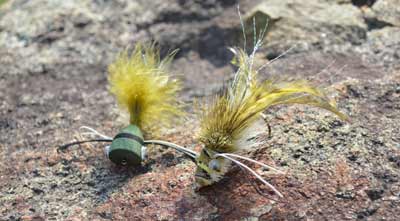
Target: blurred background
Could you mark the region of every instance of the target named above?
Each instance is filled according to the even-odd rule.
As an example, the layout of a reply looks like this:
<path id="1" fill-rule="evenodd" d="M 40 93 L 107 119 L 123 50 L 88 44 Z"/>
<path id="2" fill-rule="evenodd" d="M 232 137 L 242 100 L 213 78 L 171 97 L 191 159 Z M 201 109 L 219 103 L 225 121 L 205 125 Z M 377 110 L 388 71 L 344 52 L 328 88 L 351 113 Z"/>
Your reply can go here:
<path id="1" fill-rule="evenodd" d="M 400 0 L 242 0 L 113 0 L 0 0 L 0 220 L 252 220 L 395 220 L 400 211 L 400 59 Z M 126 124 L 107 89 L 107 67 L 121 50 L 133 47 L 138 41 L 157 41 L 163 55 L 172 50 L 179 49 L 170 71 L 184 82 L 181 100 L 190 104 L 196 99 L 202 99 L 214 94 L 231 78 L 235 67 L 230 64 L 232 54 L 227 47 L 243 47 L 244 41 L 238 9 L 244 22 L 248 51 L 252 50 L 252 39 L 254 27 L 260 32 L 268 23 L 264 44 L 257 54 L 255 62 L 258 66 L 280 57 L 261 71 L 262 78 L 307 79 L 327 89 L 337 101 L 340 109 L 351 116 L 352 123 L 342 123 L 329 113 L 311 108 L 299 107 L 272 108 L 267 114 L 272 128 L 272 138 L 260 137 L 260 148 L 248 154 L 255 158 L 290 171 L 290 175 L 267 177 L 286 197 L 283 201 L 274 201 L 259 195 L 239 170 L 232 172 L 230 179 L 198 193 L 192 190 L 194 164 L 170 150 L 156 149 L 142 168 L 120 168 L 113 165 L 102 155 L 102 145 L 75 147 L 66 152 L 57 152 L 57 145 L 73 141 L 77 128 L 83 125 L 91 126 L 111 136 Z M 165 131 L 162 138 L 192 148 L 200 148 L 196 142 L 197 120 L 189 104 L 187 121 Z"/>

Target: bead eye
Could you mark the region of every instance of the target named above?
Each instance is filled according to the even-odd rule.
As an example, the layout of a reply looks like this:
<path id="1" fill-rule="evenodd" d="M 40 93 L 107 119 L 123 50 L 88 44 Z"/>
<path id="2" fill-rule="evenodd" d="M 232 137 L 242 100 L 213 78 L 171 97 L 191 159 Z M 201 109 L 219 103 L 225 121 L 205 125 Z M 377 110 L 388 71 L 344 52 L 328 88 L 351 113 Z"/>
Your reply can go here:
<path id="1" fill-rule="evenodd" d="M 214 159 L 210 161 L 208 165 L 209 168 L 216 171 L 220 171 L 221 170 L 221 166 L 219 161 L 215 159 Z"/>

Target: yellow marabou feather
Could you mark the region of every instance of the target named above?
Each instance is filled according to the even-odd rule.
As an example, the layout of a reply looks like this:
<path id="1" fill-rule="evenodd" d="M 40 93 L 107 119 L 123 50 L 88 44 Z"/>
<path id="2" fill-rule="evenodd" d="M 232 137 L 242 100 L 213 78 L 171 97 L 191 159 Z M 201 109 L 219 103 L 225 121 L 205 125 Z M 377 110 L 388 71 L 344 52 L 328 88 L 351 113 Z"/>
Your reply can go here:
<path id="1" fill-rule="evenodd" d="M 172 53 L 160 61 L 159 52 L 153 45 L 139 43 L 135 47 L 134 51 L 129 56 L 127 51 L 122 52 L 114 62 L 109 67 L 109 78 L 110 90 L 116 97 L 120 106 L 127 109 L 130 115 L 130 123 L 137 125 L 141 128 L 152 128 L 170 123 L 173 117 L 181 114 L 180 106 L 176 95 L 181 88 L 181 84 L 177 79 L 172 79 L 168 74 L 167 67 L 173 57 L 174 53 Z"/>
<path id="2" fill-rule="evenodd" d="M 228 88 L 224 94 L 216 97 L 211 105 L 202 108 L 201 121 L 201 128 L 199 140 L 204 144 L 205 148 L 220 152 L 234 152 L 245 147 L 239 146 L 240 140 L 245 138 L 245 131 L 249 128 L 259 119 L 262 112 L 272 106 L 282 104 L 305 104 L 322 108 L 331 111 L 341 118 L 346 120 L 347 116 L 338 111 L 334 102 L 329 100 L 322 90 L 312 86 L 308 82 L 303 80 L 287 82 L 280 82 L 268 80 L 261 83 L 257 81 L 257 71 L 252 69 L 252 58 L 247 55 L 243 50 L 236 49 L 234 63 L 238 66 L 238 70 L 235 75 L 232 85 Z"/>

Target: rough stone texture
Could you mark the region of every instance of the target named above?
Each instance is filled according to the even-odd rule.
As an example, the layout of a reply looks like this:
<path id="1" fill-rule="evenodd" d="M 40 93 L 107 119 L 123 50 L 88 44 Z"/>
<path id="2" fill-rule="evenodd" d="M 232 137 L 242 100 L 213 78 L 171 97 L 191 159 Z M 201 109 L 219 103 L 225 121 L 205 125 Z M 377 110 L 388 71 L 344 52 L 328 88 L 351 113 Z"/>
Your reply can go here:
<path id="1" fill-rule="evenodd" d="M 368 31 L 367 40 L 362 47 L 357 48 L 357 50 L 361 51 L 366 60 L 368 60 L 372 63 L 378 63 L 390 68 L 393 69 L 400 67 L 400 63 L 398 62 L 400 58 L 400 45 L 398 40 L 396 40 L 400 38 L 400 27 L 384 27 L 380 29 L 374 29 L 369 32 Z"/>
<path id="2" fill-rule="evenodd" d="M 275 107 L 266 112 L 272 128 L 271 138 L 265 132 L 257 138 L 258 146 L 247 155 L 287 171 L 287 175 L 273 175 L 256 168 L 286 196 L 280 202 L 267 188 L 258 184 L 253 177 L 247 175 L 235 167 L 222 182 L 198 192 L 192 190 L 194 164 L 179 154 L 163 148 L 151 148 L 148 160 L 139 168 L 116 167 L 102 155 L 102 144 L 75 146 L 64 152 L 57 151 L 57 146 L 70 141 L 77 135 L 76 129 L 82 125 L 88 125 L 110 135 L 115 134 L 124 124 L 113 98 L 107 91 L 107 65 L 119 51 L 141 40 L 157 39 L 163 52 L 176 48 L 182 48 L 172 66 L 174 73 L 185 82 L 182 100 L 189 103 L 187 120 L 171 129 L 166 129 L 161 138 L 199 150 L 201 148 L 196 140 L 198 121 L 192 113 L 192 100 L 215 94 L 232 75 L 231 56 L 226 47 L 241 44 L 241 29 L 236 10 L 236 1 L 162 1 L 105 1 L 15 0 L 6 3 L 0 10 L 0 220 L 285 220 L 396 220 L 400 211 L 400 69 L 399 63 L 400 33 L 396 1 L 338 1 L 266 1 L 259 6 L 256 1 L 240 1 L 242 14 L 251 21 L 251 14 L 257 10 L 272 18 L 265 45 L 257 55 L 256 64 L 263 64 L 294 45 L 299 45 L 289 53 L 265 68 L 261 77 L 279 76 L 289 79 L 305 78 L 326 87 L 336 99 L 341 110 L 351 116 L 352 123 L 341 122 L 329 113 L 313 108 L 294 106 Z"/>
<path id="3" fill-rule="evenodd" d="M 398 0 L 381 0 L 376 2 L 372 8 L 375 12 L 377 16 L 377 19 L 395 26 L 400 26 L 400 9 L 398 6 L 400 5 L 400 1 Z"/>
<path id="4" fill-rule="evenodd" d="M 274 0 L 270 1 L 266 1 L 254 8 L 246 17 L 250 20 L 253 16 L 262 17 L 257 20 L 268 19 L 269 32 L 266 37 L 267 41 L 266 46 L 267 53 L 276 54 L 282 53 L 282 49 L 296 45 L 296 51 L 304 51 L 323 48 L 327 50 L 333 46 L 339 44 L 343 46 L 348 45 L 359 45 L 365 40 L 366 36 L 367 26 L 363 19 L 362 13 L 357 7 L 350 4 L 332 4 L 332 2 L 322 2 L 318 0 L 307 1 L 307 4 L 297 0 L 287 1 Z"/>

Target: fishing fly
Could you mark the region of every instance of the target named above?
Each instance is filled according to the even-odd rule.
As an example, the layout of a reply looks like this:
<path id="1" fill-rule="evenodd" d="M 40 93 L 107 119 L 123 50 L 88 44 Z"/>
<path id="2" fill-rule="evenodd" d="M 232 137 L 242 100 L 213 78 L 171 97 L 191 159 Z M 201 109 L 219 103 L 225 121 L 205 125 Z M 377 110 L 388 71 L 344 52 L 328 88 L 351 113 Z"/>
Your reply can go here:
<path id="1" fill-rule="evenodd" d="M 254 146 L 251 139 L 256 131 L 260 121 L 265 118 L 264 111 L 273 106 L 285 104 L 303 104 L 321 108 L 330 111 L 343 120 L 348 120 L 347 116 L 338 110 L 334 101 L 329 99 L 323 91 L 305 80 L 287 81 L 271 80 L 259 81 L 258 76 L 264 65 L 257 69 L 254 68 L 254 58 L 257 51 L 262 45 L 266 27 L 256 36 L 255 22 L 253 19 L 254 40 L 252 53 L 246 53 L 246 38 L 243 21 L 240 16 L 245 41 L 243 49 L 237 48 L 230 48 L 234 56 L 232 63 L 237 69 L 230 84 L 224 89 L 223 93 L 215 96 L 211 102 L 200 105 L 199 111 L 200 131 L 198 139 L 202 146 L 201 152 L 197 152 L 170 142 L 155 140 L 144 140 L 142 130 L 153 130 L 155 126 L 168 125 L 173 118 L 182 114 L 176 95 L 182 85 L 176 80 L 171 79 L 166 70 L 166 66 L 171 62 L 174 52 L 161 61 L 158 52 L 153 45 L 149 46 L 138 44 L 130 57 L 125 51 L 109 67 L 109 76 L 110 90 L 116 97 L 120 106 L 126 108 L 130 115 L 130 124 L 113 138 L 107 136 L 89 127 L 82 127 L 87 135 L 96 135 L 99 139 L 74 142 L 63 146 L 64 149 L 69 146 L 86 142 L 112 142 L 105 149 L 106 154 L 111 161 L 120 165 L 137 165 L 141 163 L 145 156 L 147 144 L 156 144 L 166 146 L 177 150 L 189 156 L 196 163 L 195 178 L 196 189 L 211 185 L 221 180 L 234 164 L 249 172 L 279 196 L 284 197 L 278 190 L 244 162 L 253 163 L 274 172 L 282 174 L 280 170 L 240 154 L 245 150 L 249 150 Z"/>
<path id="2" fill-rule="evenodd" d="M 91 135 L 99 138 L 74 142 L 61 146 L 60 149 L 64 149 L 70 146 L 90 142 L 111 142 L 111 145 L 106 146 L 104 150 L 107 157 L 116 164 L 121 165 L 140 165 L 142 161 L 146 158 L 147 145 L 154 144 L 172 148 L 177 150 L 185 154 L 194 160 L 197 156 L 197 153 L 191 150 L 170 142 L 159 140 L 145 140 L 142 131 L 150 132 L 155 131 L 161 126 L 168 126 L 172 122 L 174 118 L 183 114 L 176 96 L 181 88 L 181 84 L 178 80 L 170 78 L 167 69 L 176 51 L 171 53 L 163 59 L 160 59 L 159 50 L 152 44 L 145 44 L 137 43 L 133 51 L 130 56 L 127 51 L 122 52 L 117 58 L 109 67 L 109 76 L 110 91 L 116 98 L 121 108 L 128 110 L 129 116 L 129 125 L 124 128 L 113 138 L 100 133 L 92 128 L 84 126 L 79 129 L 84 130 L 83 135 Z"/>
<path id="3" fill-rule="evenodd" d="M 250 158 L 240 155 L 241 151 L 249 149 L 252 145 L 249 139 L 256 130 L 257 123 L 264 118 L 263 112 L 270 107 L 283 104 L 305 104 L 325 109 L 335 114 L 344 120 L 347 120 L 347 116 L 338 111 L 334 101 L 331 101 L 322 90 L 315 87 L 305 80 L 301 80 L 284 82 L 276 80 L 272 80 L 258 81 L 258 75 L 260 70 L 253 67 L 255 53 L 262 45 L 262 40 L 265 33 L 265 28 L 256 39 L 255 23 L 253 19 L 254 31 L 254 44 L 253 51 L 249 54 L 245 53 L 245 49 L 233 48 L 230 49 L 234 55 L 232 62 L 237 68 L 231 83 L 224 91 L 221 95 L 216 95 L 209 105 L 205 104 L 200 108 L 200 131 L 199 140 L 202 144 L 203 148 L 195 161 L 197 166 L 195 173 L 196 188 L 200 188 L 214 184 L 223 178 L 233 164 L 237 165 L 243 169 L 249 172 L 279 196 L 283 196 L 278 190 L 255 171 L 245 164 L 244 161 L 257 164 L 271 171 L 278 173 L 283 173 L 282 171 Z M 243 21 L 242 28 L 244 29 Z"/>

